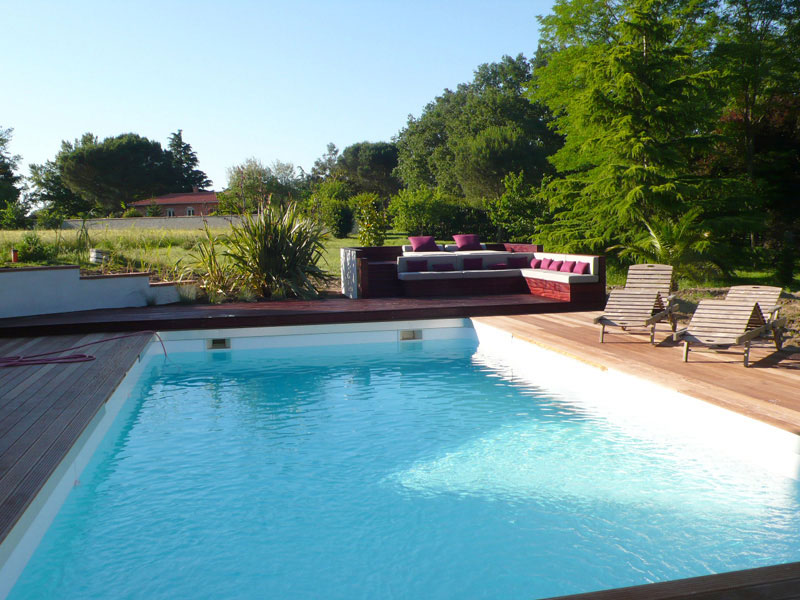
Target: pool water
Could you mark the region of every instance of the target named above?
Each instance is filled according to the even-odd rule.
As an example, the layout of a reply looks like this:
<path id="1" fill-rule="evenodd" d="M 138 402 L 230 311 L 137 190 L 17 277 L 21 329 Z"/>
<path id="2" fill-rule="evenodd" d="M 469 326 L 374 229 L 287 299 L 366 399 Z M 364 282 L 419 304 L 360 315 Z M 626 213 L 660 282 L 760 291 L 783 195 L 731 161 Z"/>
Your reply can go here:
<path id="1" fill-rule="evenodd" d="M 119 433 L 102 444 L 12 591 L 10 598 L 106 599 L 243 598 L 540 598 L 800 560 L 799 483 L 689 440 L 639 435 L 584 407 L 579 400 L 506 378 L 481 359 L 474 340 L 441 341 L 174 354 L 149 359 L 129 410 L 120 415 Z"/>

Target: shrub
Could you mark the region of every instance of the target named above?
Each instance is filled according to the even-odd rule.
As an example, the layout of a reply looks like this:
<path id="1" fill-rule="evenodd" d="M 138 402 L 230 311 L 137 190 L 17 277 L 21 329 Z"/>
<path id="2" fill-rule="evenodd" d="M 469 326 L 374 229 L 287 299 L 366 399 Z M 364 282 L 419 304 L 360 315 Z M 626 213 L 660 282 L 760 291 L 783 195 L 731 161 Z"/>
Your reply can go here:
<path id="1" fill-rule="evenodd" d="M 122 213 L 122 217 L 125 218 L 130 218 L 139 217 L 140 215 L 139 211 L 134 207 L 129 207 Z"/>
<path id="2" fill-rule="evenodd" d="M 326 282 L 329 278 L 317 264 L 323 255 L 325 233 L 321 224 L 303 217 L 295 203 L 290 203 L 284 209 L 269 205 L 258 215 L 243 214 L 241 224 L 233 225 L 226 239 L 228 249 L 225 255 L 229 257 L 237 269 L 245 278 L 246 284 L 264 297 L 289 297 L 312 298 L 318 296 L 317 285 Z"/>
<path id="3" fill-rule="evenodd" d="M 162 207 L 154 202 L 151 202 L 148 206 L 145 213 L 147 217 L 158 217 L 163 216 L 163 211 Z"/>
<path id="4" fill-rule="evenodd" d="M 346 238 L 348 234 L 352 231 L 354 222 L 354 212 L 346 200 L 341 200 L 333 198 L 322 198 L 320 204 L 320 210 L 319 214 L 321 223 L 337 238 Z"/>
<path id="5" fill-rule="evenodd" d="M 466 200 L 447 195 L 439 190 L 427 188 L 419 188 L 414 190 L 402 190 L 392 198 L 389 204 L 389 210 L 394 219 L 394 228 L 410 235 L 432 235 L 440 240 L 459 233 L 476 233 L 485 238 L 493 237 L 494 230 L 485 210 L 468 204 Z"/>
<path id="6" fill-rule="evenodd" d="M 36 232 L 30 231 L 24 234 L 20 243 L 17 249 L 19 254 L 19 259 L 23 262 L 46 262 L 55 256 L 55 250 L 54 246 L 44 243 Z"/>
<path id="7" fill-rule="evenodd" d="M 194 265 L 198 272 L 202 287 L 211 303 L 219 303 L 236 296 L 237 288 L 241 287 L 241 276 L 237 273 L 232 264 L 225 261 L 222 255 L 224 251 L 219 250 L 218 240 L 211 232 L 206 222 L 204 228 L 205 236 L 198 241 L 195 252 L 190 255 L 194 261 Z"/>
<path id="8" fill-rule="evenodd" d="M 352 200 L 356 208 L 356 221 L 358 225 L 358 237 L 360 246 L 380 246 L 384 243 L 389 225 L 389 217 L 379 196 L 373 193 L 364 193 L 355 196 Z"/>

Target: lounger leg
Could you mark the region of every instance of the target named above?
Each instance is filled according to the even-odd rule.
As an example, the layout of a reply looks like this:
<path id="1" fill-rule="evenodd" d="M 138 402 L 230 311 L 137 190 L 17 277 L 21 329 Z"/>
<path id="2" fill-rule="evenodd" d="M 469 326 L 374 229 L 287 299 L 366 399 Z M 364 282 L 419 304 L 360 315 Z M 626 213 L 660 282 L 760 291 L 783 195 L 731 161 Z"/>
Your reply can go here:
<path id="1" fill-rule="evenodd" d="M 677 327 L 677 319 L 675 315 L 671 313 L 670 313 L 669 317 L 671 328 L 673 333 L 676 331 Z"/>
<path id="2" fill-rule="evenodd" d="M 744 356 L 744 366 L 745 368 L 749 366 L 750 341 L 749 340 L 745 343 Z"/>
<path id="3" fill-rule="evenodd" d="M 683 361 L 688 363 L 689 347 L 689 343 L 688 341 L 684 341 Z"/>
<path id="4" fill-rule="evenodd" d="M 600 342 L 601 344 L 604 342 L 605 324 L 601 324 Z"/>
<path id="5" fill-rule="evenodd" d="M 650 339 L 650 343 L 655 346 L 655 337 L 656 325 L 654 322 L 651 328 Z"/>
<path id="6" fill-rule="evenodd" d="M 782 328 L 777 327 L 773 330 L 774 340 L 775 345 L 778 352 L 782 349 Z"/>

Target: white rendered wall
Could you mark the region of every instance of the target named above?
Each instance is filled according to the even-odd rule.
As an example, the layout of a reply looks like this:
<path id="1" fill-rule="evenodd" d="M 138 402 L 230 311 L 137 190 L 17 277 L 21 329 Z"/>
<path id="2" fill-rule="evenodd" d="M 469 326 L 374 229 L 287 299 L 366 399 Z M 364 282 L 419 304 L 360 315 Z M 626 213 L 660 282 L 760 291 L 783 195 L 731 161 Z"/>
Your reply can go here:
<path id="1" fill-rule="evenodd" d="M 0 318 L 16 317 L 107 308 L 139 307 L 149 305 L 174 303 L 179 301 L 177 286 L 150 286 L 148 275 L 114 276 L 81 279 L 78 267 L 60 268 L 9 269 L 0 271 Z"/>
<path id="2" fill-rule="evenodd" d="M 341 270 L 341 277 L 342 293 L 349 298 L 358 298 L 358 278 L 356 254 L 356 250 L 352 248 L 340 248 Z"/>

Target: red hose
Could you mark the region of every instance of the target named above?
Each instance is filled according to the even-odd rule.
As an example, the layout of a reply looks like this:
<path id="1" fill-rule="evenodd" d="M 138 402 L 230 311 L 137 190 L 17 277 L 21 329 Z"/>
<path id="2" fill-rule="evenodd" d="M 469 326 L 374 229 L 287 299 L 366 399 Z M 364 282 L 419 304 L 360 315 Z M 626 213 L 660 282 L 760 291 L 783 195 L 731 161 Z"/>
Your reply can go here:
<path id="1" fill-rule="evenodd" d="M 163 341 L 158 333 L 154 331 L 147 330 L 108 338 L 76 346 L 28 356 L 14 356 L 0 357 L 0 368 L 5 367 L 28 366 L 34 365 L 57 364 L 84 362 L 95 360 L 96 356 L 85 354 L 75 354 L 64 356 L 45 358 L 51 355 L 61 353 L 115 340 L 147 334 L 156 336 L 161 344 L 165 357 L 167 354 L 166 349 Z"/>

